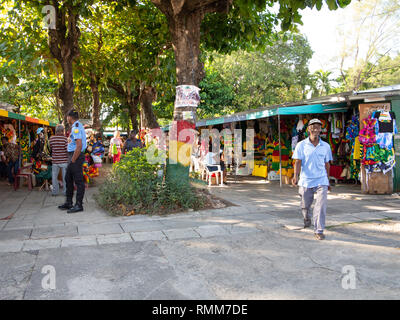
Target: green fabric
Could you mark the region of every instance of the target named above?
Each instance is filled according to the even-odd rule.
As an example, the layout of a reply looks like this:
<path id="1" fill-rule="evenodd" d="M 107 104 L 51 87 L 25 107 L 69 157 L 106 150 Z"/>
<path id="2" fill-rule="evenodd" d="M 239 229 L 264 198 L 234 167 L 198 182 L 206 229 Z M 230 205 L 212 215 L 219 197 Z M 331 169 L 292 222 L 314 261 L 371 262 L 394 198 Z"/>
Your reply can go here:
<path id="1" fill-rule="evenodd" d="M 36 178 L 42 179 L 46 179 L 48 180 L 52 178 L 52 166 L 50 165 L 48 165 L 48 167 L 46 171 L 41 171 L 38 175 L 37 173 Z"/>
<path id="2" fill-rule="evenodd" d="M 113 144 L 112 150 L 112 154 L 114 155 L 118 154 L 118 152 L 116 144 Z"/>

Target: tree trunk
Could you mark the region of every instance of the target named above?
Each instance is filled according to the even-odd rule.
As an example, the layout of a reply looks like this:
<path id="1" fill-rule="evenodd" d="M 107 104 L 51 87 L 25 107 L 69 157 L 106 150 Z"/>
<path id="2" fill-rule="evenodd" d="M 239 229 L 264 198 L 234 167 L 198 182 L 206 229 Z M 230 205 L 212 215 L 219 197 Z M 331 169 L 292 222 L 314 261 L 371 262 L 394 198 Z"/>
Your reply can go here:
<path id="1" fill-rule="evenodd" d="M 62 109 L 64 121 L 66 128 L 69 128 L 66 118 L 68 111 L 73 108 L 73 97 L 74 93 L 73 76 L 73 60 L 78 57 L 80 53 L 79 46 L 80 31 L 77 25 L 79 19 L 78 8 L 69 3 L 64 6 L 61 6 L 58 0 L 52 0 L 52 4 L 55 9 L 56 20 L 55 23 L 56 29 L 49 29 L 49 48 L 52 55 L 61 65 L 63 72 L 63 81 L 59 89 L 59 97 L 63 102 Z"/>
<path id="2" fill-rule="evenodd" d="M 198 87 L 201 80 L 204 76 L 204 68 L 203 64 L 200 60 L 200 29 L 203 16 L 202 11 L 197 11 L 188 15 L 184 12 L 169 21 L 169 26 L 172 37 L 172 45 L 175 53 L 176 69 L 177 85 L 193 85 Z M 175 109 L 174 120 L 183 120 L 182 113 L 184 111 L 189 111 L 196 112 L 196 107 L 182 107 Z"/>
<path id="3" fill-rule="evenodd" d="M 233 0 L 151 0 L 158 9 L 166 15 L 172 40 L 172 44 L 175 54 L 177 85 L 193 85 L 198 87 L 201 80 L 204 76 L 204 70 L 202 62 L 200 60 L 200 30 L 202 21 L 206 13 L 213 12 L 227 12 Z M 189 177 L 188 154 L 181 159 L 180 158 L 178 149 L 179 143 L 189 144 L 185 133 L 181 138 L 180 133 L 185 129 L 194 129 L 196 120 L 196 107 L 183 106 L 185 107 L 174 108 L 174 121 L 170 129 L 169 142 L 169 164 L 167 167 L 167 181 L 180 176 L 179 180 L 187 187 L 189 182 Z M 194 115 L 192 119 L 183 120 L 183 111 L 189 111 Z"/>
<path id="4" fill-rule="evenodd" d="M 128 110 L 132 125 L 132 130 L 136 132 L 139 132 L 139 127 L 137 118 L 139 113 L 138 105 L 139 103 L 140 91 L 140 87 L 138 86 L 135 87 L 135 92 L 133 95 L 131 88 L 131 82 L 128 82 L 126 88 L 127 86 L 127 89 L 125 93 L 126 100 L 129 107 L 129 110 Z"/>
<path id="5" fill-rule="evenodd" d="M 159 128 L 159 125 L 155 116 L 153 110 L 152 104 L 156 97 L 156 91 L 153 87 L 149 86 L 145 86 L 141 91 L 140 96 L 140 101 L 141 107 L 143 111 L 143 126 L 150 129 Z"/>
<path id="6" fill-rule="evenodd" d="M 221 12 L 228 12 L 233 0 L 151 0 L 158 9 L 166 15 L 172 40 L 172 44 L 175 54 L 177 85 L 193 85 L 198 87 L 201 80 L 204 76 L 204 68 L 203 64 L 200 60 L 200 33 L 202 21 L 206 13 Z M 196 111 L 195 107 L 184 107 L 182 108 L 176 108 L 174 114 L 174 120 L 182 120 L 182 111 Z"/>
<path id="7" fill-rule="evenodd" d="M 129 110 L 129 115 L 131 120 L 132 126 L 132 130 L 136 132 L 137 134 L 139 131 L 139 126 L 137 118 L 138 116 L 139 111 L 138 109 L 139 97 L 138 95 L 136 96 L 128 102 Z"/>
<path id="8" fill-rule="evenodd" d="M 91 79 L 90 86 L 92 93 L 92 100 L 93 98 L 92 105 L 92 128 L 97 131 L 99 131 L 101 127 L 100 120 L 100 103 L 98 85 L 99 85 L 99 81 L 95 74 L 91 73 Z"/>
<path id="9" fill-rule="evenodd" d="M 63 102 L 61 109 L 62 108 L 64 122 L 68 128 L 68 125 L 66 119 L 68 111 L 72 109 L 74 105 L 73 98 L 74 93 L 73 74 L 73 68 L 72 61 L 66 61 L 62 64 L 63 74 L 63 81 L 60 88 L 59 93 L 60 98 Z"/>

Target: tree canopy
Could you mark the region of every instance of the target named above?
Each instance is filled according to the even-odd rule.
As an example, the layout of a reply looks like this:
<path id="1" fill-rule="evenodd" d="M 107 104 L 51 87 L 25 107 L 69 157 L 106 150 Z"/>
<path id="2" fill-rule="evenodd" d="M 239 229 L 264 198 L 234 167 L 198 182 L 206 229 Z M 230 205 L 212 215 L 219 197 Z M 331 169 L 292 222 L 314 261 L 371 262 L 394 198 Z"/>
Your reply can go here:
<path id="1" fill-rule="evenodd" d="M 348 4 L 350 0 L 191 0 L 166 0 L 120 1 L 98 0 L 85 1 L 57 0 L 48 1 L 40 0 L 24 1 L 4 1 L 0 6 L 0 99 L 15 105 L 28 114 L 61 122 L 70 106 L 76 107 L 84 117 L 92 118 L 94 128 L 100 128 L 99 119 L 106 120 L 105 124 L 114 117 L 119 117 L 131 128 L 156 125 L 160 120 L 163 124 L 174 116 L 174 104 L 175 86 L 181 84 L 201 85 L 202 90 L 202 106 L 198 109 L 201 116 L 224 112 L 232 112 L 259 106 L 304 98 L 311 79 L 306 65 L 312 53 L 305 39 L 286 30 L 295 31 L 295 25 L 301 23 L 300 10 L 307 7 L 320 9 L 324 2 L 333 10 Z M 55 8 L 55 29 L 45 29 L 43 6 L 49 4 Z M 241 79 L 229 77 L 232 73 L 240 75 Z M 214 61 L 209 60 L 210 55 L 214 57 Z M 279 55 L 286 58 L 279 61 Z M 235 59 L 241 63 L 234 64 Z"/>

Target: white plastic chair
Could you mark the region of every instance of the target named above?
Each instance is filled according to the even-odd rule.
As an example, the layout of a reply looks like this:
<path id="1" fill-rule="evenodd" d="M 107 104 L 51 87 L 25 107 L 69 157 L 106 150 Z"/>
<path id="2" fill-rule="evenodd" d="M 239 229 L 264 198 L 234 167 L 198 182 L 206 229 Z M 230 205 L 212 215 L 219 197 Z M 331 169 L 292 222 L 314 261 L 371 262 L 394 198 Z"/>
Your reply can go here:
<path id="1" fill-rule="evenodd" d="M 221 176 L 221 184 L 219 185 L 223 186 L 223 172 L 221 168 L 221 165 L 212 165 L 210 166 L 217 167 L 219 168 L 215 171 L 209 171 L 208 167 L 206 166 L 205 165 L 205 169 L 203 172 L 205 171 L 206 177 L 206 183 L 207 181 L 209 182 L 209 186 L 211 186 L 212 176 L 213 173 L 215 173 L 217 185 L 219 184 L 219 180 L 218 176 L 219 172 Z"/>

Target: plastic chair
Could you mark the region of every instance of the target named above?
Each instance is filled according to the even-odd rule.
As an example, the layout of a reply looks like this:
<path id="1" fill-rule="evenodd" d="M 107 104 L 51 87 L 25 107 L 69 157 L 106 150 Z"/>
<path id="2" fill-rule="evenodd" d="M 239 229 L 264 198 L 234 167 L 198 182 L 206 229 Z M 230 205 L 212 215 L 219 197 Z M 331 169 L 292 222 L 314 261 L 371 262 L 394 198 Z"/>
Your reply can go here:
<path id="1" fill-rule="evenodd" d="M 14 178 L 14 188 L 15 192 L 18 188 L 19 186 L 19 178 L 22 178 L 27 179 L 28 183 L 28 187 L 30 191 L 31 190 L 33 189 L 32 176 L 32 174 L 28 172 L 23 172 L 23 170 L 30 169 L 31 169 L 32 165 L 28 165 L 30 166 L 25 166 L 21 168 L 19 168 L 17 173 Z"/>
<path id="2" fill-rule="evenodd" d="M 219 184 L 218 173 L 222 174 L 221 175 L 221 184 L 219 185 L 223 186 L 223 172 L 220 165 L 212 165 L 210 166 L 217 167 L 219 168 L 215 171 L 209 171 L 208 167 L 206 166 L 205 165 L 206 177 L 206 181 L 210 182 L 209 183 L 209 186 L 211 186 L 212 174 L 214 174 L 215 173 L 217 185 Z"/>

